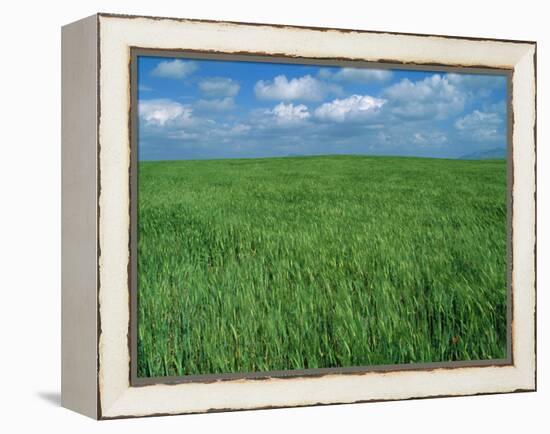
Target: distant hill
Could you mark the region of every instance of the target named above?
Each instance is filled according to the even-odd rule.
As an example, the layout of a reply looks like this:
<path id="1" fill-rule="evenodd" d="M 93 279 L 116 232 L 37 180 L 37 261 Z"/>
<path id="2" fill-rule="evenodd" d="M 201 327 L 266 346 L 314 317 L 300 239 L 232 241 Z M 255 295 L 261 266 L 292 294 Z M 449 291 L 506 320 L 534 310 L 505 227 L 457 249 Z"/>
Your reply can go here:
<path id="1" fill-rule="evenodd" d="M 495 148 L 487 150 L 480 151 L 464 155 L 458 158 L 461 159 L 475 160 L 478 159 L 499 159 L 506 158 L 507 154 L 507 150 L 504 148 Z"/>

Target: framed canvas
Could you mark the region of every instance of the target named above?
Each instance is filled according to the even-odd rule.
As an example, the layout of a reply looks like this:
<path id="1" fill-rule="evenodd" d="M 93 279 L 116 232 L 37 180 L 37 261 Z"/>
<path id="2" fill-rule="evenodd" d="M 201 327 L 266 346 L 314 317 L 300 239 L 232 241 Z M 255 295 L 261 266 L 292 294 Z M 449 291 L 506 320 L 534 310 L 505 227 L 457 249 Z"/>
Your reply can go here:
<path id="1" fill-rule="evenodd" d="M 62 28 L 62 406 L 98 419 L 531 391 L 536 390 L 535 287 L 536 221 L 536 46 L 535 42 L 98 14 Z"/>

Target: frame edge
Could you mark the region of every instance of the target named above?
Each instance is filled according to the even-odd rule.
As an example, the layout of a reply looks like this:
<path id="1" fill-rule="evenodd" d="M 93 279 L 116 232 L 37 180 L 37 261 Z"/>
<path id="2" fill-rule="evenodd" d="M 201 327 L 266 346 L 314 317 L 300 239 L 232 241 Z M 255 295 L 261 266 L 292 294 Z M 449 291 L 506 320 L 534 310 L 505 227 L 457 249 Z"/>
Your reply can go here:
<path id="1" fill-rule="evenodd" d="M 97 38 L 98 34 L 97 15 L 93 15 L 62 27 L 62 125 L 61 129 L 62 151 L 62 314 L 61 340 L 62 344 L 61 389 L 61 406 L 95 419 L 99 417 L 97 378 L 97 331 L 98 327 L 97 304 L 97 192 L 96 184 L 97 176 L 97 106 L 98 102 L 97 81 Z"/>
<path id="2" fill-rule="evenodd" d="M 124 405 L 126 400 L 123 395 L 135 387 L 128 387 L 111 405 L 104 409 L 104 415 L 100 418 L 107 419 L 175 414 L 184 414 L 208 412 L 221 411 L 233 411 L 268 408 L 275 408 L 294 407 L 329 404 L 320 402 L 314 404 L 296 405 L 278 405 L 266 407 L 257 407 L 211 408 L 204 411 L 188 411 L 160 413 L 156 412 L 141 414 L 137 412 L 128 413 L 120 410 Z M 468 393 L 456 395 L 430 395 L 407 398 L 373 399 L 354 401 L 352 402 L 374 402 L 382 400 L 396 400 L 419 399 L 434 397 L 484 395 L 498 393 L 528 392 L 536 390 L 536 348 L 535 346 L 534 372 L 531 365 L 528 370 L 523 370 L 521 381 L 518 381 L 518 387 L 508 391 L 489 392 L 477 393 Z M 494 40 L 500 42 L 522 43 L 526 45 L 526 51 L 535 47 L 535 60 L 536 58 L 536 42 Z M 128 19 L 141 17 L 100 14 L 100 18 L 123 18 Z M 271 25 L 266 25 L 274 27 L 308 29 L 308 27 Z M 470 39 L 482 41 L 491 40 L 483 38 L 463 38 L 450 36 L 449 39 Z M 201 22 L 204 20 L 188 20 L 182 19 L 166 18 L 167 20 L 182 21 L 197 21 Z M 396 33 L 388 32 L 380 32 L 358 31 L 356 32 L 369 33 L 381 33 L 394 34 Z M 143 17 L 155 21 L 163 18 Z M 205 22 L 224 23 L 223 21 L 207 21 Z M 234 23 L 254 26 L 256 24 L 238 23 Z M 534 133 L 536 138 L 536 121 L 534 127 Z M 346 402 L 331 402 L 330 404 L 334 404 L 344 403 Z M 536 67 L 535 69 L 535 91 L 536 89 Z M 428 37 L 433 35 L 414 35 Z M 536 106 L 535 108 L 535 120 L 536 118 Z M 329 30 L 339 30 L 337 29 L 326 29 Z M 354 32 L 348 29 L 347 32 Z M 405 34 L 396 34 L 397 35 L 407 35 Z M 448 37 L 441 36 L 443 39 Z"/>

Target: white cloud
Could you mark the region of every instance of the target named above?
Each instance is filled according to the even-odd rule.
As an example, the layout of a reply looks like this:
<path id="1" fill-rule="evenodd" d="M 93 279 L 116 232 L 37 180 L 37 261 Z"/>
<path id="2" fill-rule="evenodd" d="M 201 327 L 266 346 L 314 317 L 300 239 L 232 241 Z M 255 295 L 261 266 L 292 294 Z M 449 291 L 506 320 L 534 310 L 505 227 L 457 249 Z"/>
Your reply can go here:
<path id="1" fill-rule="evenodd" d="M 234 99 L 231 97 L 226 97 L 224 98 L 203 100 L 205 99 L 198 100 L 195 104 L 198 110 L 213 111 L 226 111 L 234 109 L 235 107 Z"/>
<path id="2" fill-rule="evenodd" d="M 502 123 L 502 119 L 495 113 L 482 112 L 478 110 L 474 110 L 473 112 L 457 120 L 455 124 L 456 128 L 461 130 L 468 129 L 477 128 L 481 126 L 495 125 L 499 125 Z"/>
<path id="3" fill-rule="evenodd" d="M 240 85 L 235 81 L 229 78 L 219 77 L 210 78 L 204 79 L 199 82 L 199 88 L 201 92 L 205 95 L 209 97 L 234 97 L 238 93 L 240 89 Z"/>
<path id="4" fill-rule="evenodd" d="M 273 117 L 277 124 L 282 126 L 293 125 L 301 123 L 307 120 L 311 116 L 309 112 L 307 107 L 303 104 L 294 105 L 293 103 L 286 104 L 283 102 L 281 102 L 272 109 L 266 112 Z"/>
<path id="5" fill-rule="evenodd" d="M 251 126 L 247 124 L 239 123 L 237 123 L 228 130 L 228 133 L 232 135 L 238 135 L 246 133 L 251 130 Z"/>
<path id="6" fill-rule="evenodd" d="M 391 78 L 392 74 L 391 70 L 387 70 L 364 68 L 352 68 L 344 67 L 335 71 L 328 68 L 321 69 L 318 74 L 320 78 L 338 81 L 362 83 L 380 82 L 385 81 Z"/>
<path id="7" fill-rule="evenodd" d="M 480 74 L 450 73 L 445 76 L 451 84 L 470 90 L 481 90 L 479 89 L 490 90 L 500 87 L 504 88 L 506 84 L 506 75 Z"/>
<path id="8" fill-rule="evenodd" d="M 273 81 L 265 80 L 261 80 L 257 82 L 254 88 L 256 96 L 261 99 L 284 100 L 282 101 L 296 100 L 317 101 L 322 100 L 325 95 L 332 93 L 338 93 L 342 90 L 339 86 L 327 84 L 309 75 L 289 80 L 285 75 L 278 75 Z"/>
<path id="9" fill-rule="evenodd" d="M 504 133 L 502 130 L 503 120 L 499 114 L 492 112 L 483 112 L 475 109 L 474 111 L 459 119 L 455 123 L 455 128 L 459 130 L 463 135 L 467 135 L 474 139 L 481 141 L 485 141 L 504 140 Z"/>
<path id="10" fill-rule="evenodd" d="M 192 123 L 192 109 L 189 107 L 168 99 L 155 99 L 153 100 L 145 100 L 139 102 L 139 116 L 144 120 L 147 125 L 160 126 L 164 126 L 167 124 L 173 124 L 184 125 Z"/>
<path id="11" fill-rule="evenodd" d="M 377 98 L 367 95 L 353 95 L 344 99 L 336 99 L 331 102 L 323 104 L 315 110 L 315 116 L 320 119 L 340 122 L 358 120 L 362 120 L 378 112 L 385 103 L 384 99 Z"/>
<path id="12" fill-rule="evenodd" d="M 183 140 L 187 141 L 192 140 L 197 140 L 201 138 L 201 134 L 194 132 L 189 132 L 185 130 L 176 130 L 172 131 L 168 131 L 166 135 L 166 138 L 176 140 Z"/>
<path id="13" fill-rule="evenodd" d="M 439 132 L 417 132 L 413 134 L 413 143 L 422 146 L 440 146 L 448 142 L 447 136 L 443 133 Z"/>
<path id="14" fill-rule="evenodd" d="M 193 61 L 183 61 L 179 59 L 173 59 L 175 60 L 163 61 L 161 62 L 152 70 L 151 75 L 159 77 L 175 79 L 179 79 L 184 78 L 192 73 L 198 69 L 197 63 Z"/>
<path id="15" fill-rule="evenodd" d="M 392 113 L 401 117 L 415 119 L 430 117 L 438 119 L 444 119 L 452 115 L 457 114 L 463 110 L 466 98 L 465 92 L 462 92 L 446 78 L 438 74 L 434 74 L 419 81 L 413 82 L 406 78 L 384 90 L 383 94 L 390 102 Z"/>

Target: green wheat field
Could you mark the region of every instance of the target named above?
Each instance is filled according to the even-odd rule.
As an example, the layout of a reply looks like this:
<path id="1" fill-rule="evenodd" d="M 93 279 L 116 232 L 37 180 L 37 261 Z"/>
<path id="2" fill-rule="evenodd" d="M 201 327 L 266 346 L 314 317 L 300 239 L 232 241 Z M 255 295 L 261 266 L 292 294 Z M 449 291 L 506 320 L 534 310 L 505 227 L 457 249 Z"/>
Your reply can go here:
<path id="1" fill-rule="evenodd" d="M 138 377 L 232 373 L 506 358 L 507 336 L 507 252 L 506 160 L 471 161 L 397 157 L 323 156 L 278 158 L 139 162 L 138 248 Z"/>

